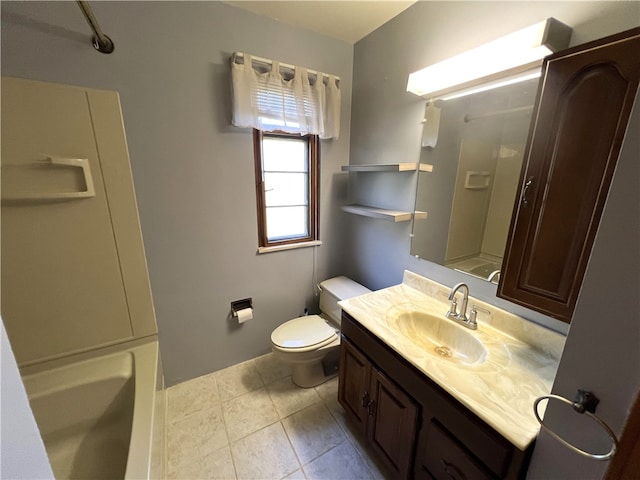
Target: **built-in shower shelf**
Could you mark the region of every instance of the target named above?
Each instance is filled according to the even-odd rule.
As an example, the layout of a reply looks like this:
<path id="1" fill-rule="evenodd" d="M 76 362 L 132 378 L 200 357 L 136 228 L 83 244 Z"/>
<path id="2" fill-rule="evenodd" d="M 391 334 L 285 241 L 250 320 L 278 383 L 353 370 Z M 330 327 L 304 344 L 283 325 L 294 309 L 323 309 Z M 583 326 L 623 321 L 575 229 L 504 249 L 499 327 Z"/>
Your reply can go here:
<path id="1" fill-rule="evenodd" d="M 348 213 L 363 216 L 395 222 L 402 222 L 414 219 L 418 220 L 427 218 L 427 212 L 419 211 L 411 212 L 391 210 L 383 209 L 361 205 L 347 205 L 342 207 L 342 210 Z"/>
<path id="2" fill-rule="evenodd" d="M 412 171 L 433 172 L 433 165 L 422 163 L 395 163 L 393 164 L 373 164 L 351 165 L 341 166 L 342 171 L 355 172 L 410 172 Z"/>

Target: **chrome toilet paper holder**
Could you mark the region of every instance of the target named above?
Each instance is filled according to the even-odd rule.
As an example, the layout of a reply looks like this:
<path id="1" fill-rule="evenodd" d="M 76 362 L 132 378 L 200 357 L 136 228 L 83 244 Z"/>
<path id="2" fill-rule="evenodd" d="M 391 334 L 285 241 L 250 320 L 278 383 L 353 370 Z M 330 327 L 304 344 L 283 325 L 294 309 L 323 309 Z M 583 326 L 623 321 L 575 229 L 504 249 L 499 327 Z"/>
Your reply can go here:
<path id="1" fill-rule="evenodd" d="M 252 302 L 252 298 L 247 298 L 243 299 L 234 301 L 231 302 L 231 309 L 233 317 L 237 317 L 238 315 L 238 311 L 249 308 L 250 309 L 254 308 L 253 307 Z"/>

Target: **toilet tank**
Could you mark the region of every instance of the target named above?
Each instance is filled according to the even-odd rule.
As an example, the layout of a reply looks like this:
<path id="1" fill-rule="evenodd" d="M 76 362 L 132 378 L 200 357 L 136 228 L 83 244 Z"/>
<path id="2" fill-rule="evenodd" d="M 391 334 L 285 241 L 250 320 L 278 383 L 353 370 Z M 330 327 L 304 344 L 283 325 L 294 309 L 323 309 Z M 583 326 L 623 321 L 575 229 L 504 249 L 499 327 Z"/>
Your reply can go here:
<path id="1" fill-rule="evenodd" d="M 324 313 L 329 316 L 332 322 L 339 326 L 341 322 L 341 309 L 338 304 L 339 301 L 371 292 L 369 289 L 344 276 L 337 277 L 328 279 L 320 283 L 321 290 L 320 297 L 320 310 Z"/>

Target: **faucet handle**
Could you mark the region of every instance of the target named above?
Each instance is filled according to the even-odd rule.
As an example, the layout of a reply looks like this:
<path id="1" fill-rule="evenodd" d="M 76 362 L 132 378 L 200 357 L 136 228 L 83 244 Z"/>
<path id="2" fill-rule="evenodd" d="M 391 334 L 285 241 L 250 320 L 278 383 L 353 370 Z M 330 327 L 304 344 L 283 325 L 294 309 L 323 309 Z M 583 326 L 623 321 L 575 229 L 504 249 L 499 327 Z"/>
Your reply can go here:
<path id="1" fill-rule="evenodd" d="M 469 314 L 469 322 L 476 325 L 477 321 L 476 320 L 478 311 L 480 311 L 489 315 L 491 315 L 491 311 L 477 305 L 473 304 L 471 310 Z"/>

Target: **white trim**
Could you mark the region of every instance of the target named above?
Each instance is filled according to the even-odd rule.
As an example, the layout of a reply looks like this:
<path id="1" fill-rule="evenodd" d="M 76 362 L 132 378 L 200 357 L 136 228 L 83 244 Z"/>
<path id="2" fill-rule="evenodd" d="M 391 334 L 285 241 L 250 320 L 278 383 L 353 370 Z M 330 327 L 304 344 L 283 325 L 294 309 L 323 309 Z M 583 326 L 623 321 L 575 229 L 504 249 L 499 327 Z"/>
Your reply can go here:
<path id="1" fill-rule="evenodd" d="M 318 246 L 322 245 L 322 241 L 316 240 L 317 241 L 312 241 L 286 244 L 274 246 L 262 247 L 258 247 L 258 254 L 270 253 L 280 251 L 293 249 L 311 247 Z"/>

